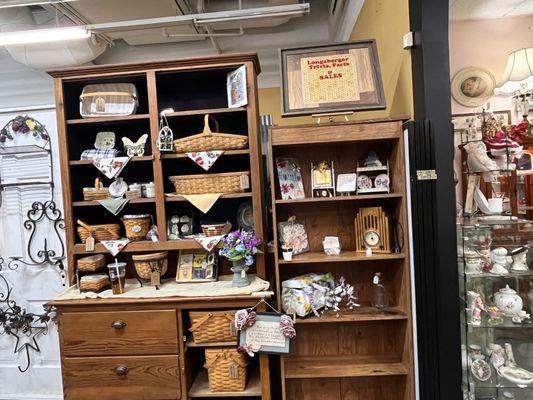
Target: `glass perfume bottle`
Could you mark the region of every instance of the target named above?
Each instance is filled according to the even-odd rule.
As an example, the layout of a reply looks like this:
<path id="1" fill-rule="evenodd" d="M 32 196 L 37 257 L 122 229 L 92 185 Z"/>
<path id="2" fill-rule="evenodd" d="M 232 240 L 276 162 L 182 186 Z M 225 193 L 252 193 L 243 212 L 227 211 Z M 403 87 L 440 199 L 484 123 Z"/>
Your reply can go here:
<path id="1" fill-rule="evenodd" d="M 371 297 L 372 306 L 376 308 L 380 312 L 385 312 L 389 305 L 389 295 L 384 285 L 381 273 L 377 272 L 374 276 L 372 283 L 373 287 L 372 288 L 372 299 Z"/>

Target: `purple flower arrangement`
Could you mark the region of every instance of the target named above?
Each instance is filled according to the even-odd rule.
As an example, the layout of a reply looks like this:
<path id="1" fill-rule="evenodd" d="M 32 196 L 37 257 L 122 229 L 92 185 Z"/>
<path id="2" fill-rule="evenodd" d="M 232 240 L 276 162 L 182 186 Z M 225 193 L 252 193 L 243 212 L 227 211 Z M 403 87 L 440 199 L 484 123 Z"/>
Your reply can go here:
<path id="1" fill-rule="evenodd" d="M 220 255 L 227 258 L 232 261 L 236 262 L 240 261 L 244 261 L 246 266 L 251 266 L 254 262 L 254 258 L 257 253 L 261 253 L 259 247 L 262 243 L 261 239 L 255 235 L 253 231 L 238 230 L 229 233 L 222 241 L 224 245 L 219 252 Z"/>

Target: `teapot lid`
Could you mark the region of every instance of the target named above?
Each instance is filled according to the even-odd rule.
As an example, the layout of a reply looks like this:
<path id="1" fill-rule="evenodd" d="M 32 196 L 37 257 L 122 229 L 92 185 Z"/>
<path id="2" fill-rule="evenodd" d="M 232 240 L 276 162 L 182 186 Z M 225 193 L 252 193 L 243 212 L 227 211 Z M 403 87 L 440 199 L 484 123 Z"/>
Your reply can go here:
<path id="1" fill-rule="evenodd" d="M 505 288 L 501 288 L 499 291 L 500 293 L 509 294 L 516 294 L 517 292 L 513 289 L 508 286 L 510 285 L 506 285 Z"/>

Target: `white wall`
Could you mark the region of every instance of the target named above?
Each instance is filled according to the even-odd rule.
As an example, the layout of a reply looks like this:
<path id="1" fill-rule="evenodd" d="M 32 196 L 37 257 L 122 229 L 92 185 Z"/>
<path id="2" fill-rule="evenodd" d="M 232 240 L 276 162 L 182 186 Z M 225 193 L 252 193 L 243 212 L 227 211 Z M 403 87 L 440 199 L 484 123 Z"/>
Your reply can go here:
<path id="1" fill-rule="evenodd" d="M 40 353 L 30 351 L 31 367 L 27 373 L 19 373 L 18 365 L 26 366 L 26 352 L 14 354 L 15 337 L 8 335 L 0 335 L 0 400 L 24 399 L 29 400 L 52 399 L 62 399 L 62 392 L 57 327 L 51 323 L 47 334 L 39 336 L 37 340 L 40 348 Z M 20 197 L 15 190 L 4 195 L 4 201 L 0 210 L 0 255 L 6 259 L 12 256 L 27 256 L 26 249 L 29 232 L 23 228 L 23 222 L 33 201 L 45 201 L 50 199 L 50 192 L 45 186 L 26 192 Z M 54 266 L 32 267 L 22 265 L 15 272 L 4 268 L 2 273 L 14 287 L 12 298 L 21 306 L 32 312 L 43 313 L 42 304 L 51 299 L 64 289 L 57 270 Z M 47 110 L 0 113 L 0 122 L 1 126 L 18 114 L 28 114 L 45 125 L 51 137 L 54 174 L 56 178 L 60 176 L 59 169 L 55 112 L 52 108 Z M 41 225 L 36 238 L 36 248 L 42 246 L 44 237 L 52 238 L 49 225 Z M 54 191 L 54 197 L 59 209 L 62 210 L 61 187 L 61 179 L 56 179 L 56 187 Z M 3 179 L 15 176 L 18 171 L 4 171 Z M 34 171 L 34 175 L 46 174 L 46 167 L 41 171 Z M 57 244 L 52 241 L 50 244 L 54 249 Z"/>

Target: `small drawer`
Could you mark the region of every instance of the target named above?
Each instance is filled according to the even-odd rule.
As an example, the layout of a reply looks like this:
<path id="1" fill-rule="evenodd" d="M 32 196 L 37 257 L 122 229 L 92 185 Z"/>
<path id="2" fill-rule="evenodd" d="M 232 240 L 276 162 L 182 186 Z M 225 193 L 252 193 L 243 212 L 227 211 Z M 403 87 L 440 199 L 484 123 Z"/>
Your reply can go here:
<path id="1" fill-rule="evenodd" d="M 64 398 L 75 400 L 115 400 L 120 399 L 137 400 L 155 400 L 180 399 L 179 361 L 178 356 L 132 356 L 130 357 L 89 357 L 63 358 L 63 373 Z"/>
<path id="2" fill-rule="evenodd" d="M 175 310 L 162 310 L 158 311 L 134 311 L 110 312 L 65 313 L 60 316 L 59 325 L 61 346 L 64 356 L 91 356 L 126 355 L 178 354 L 178 346 L 177 319 Z"/>

